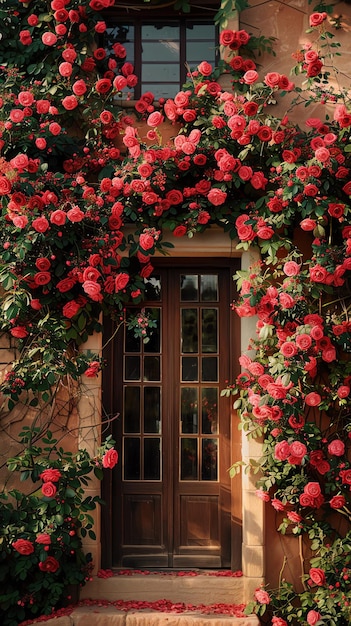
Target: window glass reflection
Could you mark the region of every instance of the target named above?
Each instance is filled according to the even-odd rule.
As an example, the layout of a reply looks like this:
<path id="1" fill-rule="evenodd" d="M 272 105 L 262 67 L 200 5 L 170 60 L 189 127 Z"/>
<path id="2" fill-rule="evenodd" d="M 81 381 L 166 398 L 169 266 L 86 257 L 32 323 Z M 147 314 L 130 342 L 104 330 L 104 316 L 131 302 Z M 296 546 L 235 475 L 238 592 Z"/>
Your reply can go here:
<path id="1" fill-rule="evenodd" d="M 124 432 L 129 433 L 135 433 L 140 432 L 140 387 L 136 386 L 126 386 L 124 394 Z"/>
<path id="2" fill-rule="evenodd" d="M 140 355 L 136 356 L 125 356 L 125 380 L 140 380 Z"/>
<path id="3" fill-rule="evenodd" d="M 217 352 L 218 339 L 217 313 L 217 309 L 213 308 L 207 308 L 201 310 L 202 336 L 202 352 L 206 353 L 210 353 Z"/>
<path id="4" fill-rule="evenodd" d="M 197 442 L 197 438 L 181 438 L 181 480 L 198 480 L 198 465 Z"/>
<path id="5" fill-rule="evenodd" d="M 161 456 L 160 443 L 160 438 L 148 438 L 144 440 L 144 480 L 160 480 L 161 476 L 160 465 Z"/>
<path id="6" fill-rule="evenodd" d="M 193 308 L 187 308 L 181 310 L 181 353 L 198 353 L 198 318 L 197 309 Z"/>
<path id="7" fill-rule="evenodd" d="M 207 382 L 207 381 L 216 382 L 218 381 L 218 357 L 204 357 L 201 359 L 202 363 L 202 381 Z"/>
<path id="8" fill-rule="evenodd" d="M 180 280 L 180 298 L 181 302 L 190 301 L 198 301 L 198 275 L 181 275 Z"/>
<path id="9" fill-rule="evenodd" d="M 202 421 L 202 433 L 205 434 L 218 433 L 218 389 L 214 387 L 207 387 L 202 389 L 201 394 L 202 409 L 202 413 L 201 417 Z"/>
<path id="10" fill-rule="evenodd" d="M 197 388 L 191 387 L 183 387 L 181 390 L 181 433 L 198 433 L 198 392 Z"/>
<path id="11" fill-rule="evenodd" d="M 141 466 L 140 459 L 140 438 L 135 438 L 128 437 L 124 439 L 124 480 L 141 480 L 140 470 Z"/>
<path id="12" fill-rule="evenodd" d="M 144 356 L 144 381 L 160 381 L 160 356 Z"/>
<path id="13" fill-rule="evenodd" d="M 218 275 L 201 275 L 201 301 L 205 302 L 206 301 L 211 301 L 218 302 Z"/>
<path id="14" fill-rule="evenodd" d="M 183 382 L 194 381 L 198 381 L 198 357 L 182 357 L 182 366 L 181 377 Z"/>
<path id="15" fill-rule="evenodd" d="M 159 433 L 161 429 L 161 420 L 160 393 L 160 387 L 144 387 L 144 432 L 149 433 Z"/>
<path id="16" fill-rule="evenodd" d="M 201 479 L 205 481 L 216 481 L 218 473 L 218 439 L 202 439 L 202 452 L 201 475 Z"/>

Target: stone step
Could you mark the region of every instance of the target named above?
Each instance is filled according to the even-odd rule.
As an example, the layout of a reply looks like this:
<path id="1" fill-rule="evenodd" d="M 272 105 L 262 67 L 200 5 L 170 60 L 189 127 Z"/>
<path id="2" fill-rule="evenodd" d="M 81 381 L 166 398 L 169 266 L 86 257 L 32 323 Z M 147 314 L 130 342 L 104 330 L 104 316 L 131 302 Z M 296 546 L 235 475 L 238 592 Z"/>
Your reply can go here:
<path id="1" fill-rule="evenodd" d="M 226 615 L 219 615 L 203 614 L 196 612 L 173 613 L 145 610 L 140 611 L 132 610 L 127 612 L 118 610 L 113 607 L 96 606 L 81 606 L 73 610 L 71 614 L 51 619 L 44 622 L 45 626 L 259 626 L 259 621 L 257 616 L 238 617 Z M 44 623 L 40 621 L 31 623 L 35 626 Z"/>
<path id="2" fill-rule="evenodd" d="M 130 600 L 154 602 L 162 598 L 166 598 L 174 603 L 180 602 L 195 605 L 207 605 L 223 603 L 228 604 L 240 604 L 244 603 L 243 582 L 243 577 L 217 575 L 215 571 L 193 575 L 182 572 L 182 575 L 165 573 L 152 573 L 148 574 L 134 573 L 130 575 L 115 575 L 108 578 L 95 577 L 82 588 L 80 594 L 80 599 L 95 599 L 113 601 L 118 599 L 126 601 Z"/>

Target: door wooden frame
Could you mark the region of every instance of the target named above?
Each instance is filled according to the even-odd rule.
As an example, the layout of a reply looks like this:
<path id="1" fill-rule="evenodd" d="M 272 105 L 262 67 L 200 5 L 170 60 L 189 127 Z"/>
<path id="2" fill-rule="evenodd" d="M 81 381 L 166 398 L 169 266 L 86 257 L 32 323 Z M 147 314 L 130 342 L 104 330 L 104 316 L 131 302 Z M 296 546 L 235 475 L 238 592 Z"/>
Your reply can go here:
<path id="1" fill-rule="evenodd" d="M 102 560 L 102 567 L 112 567 L 116 560 L 116 550 L 113 546 L 113 534 L 120 536 L 121 528 L 117 525 L 113 530 L 112 501 L 115 482 L 121 479 L 121 466 L 119 463 L 114 471 L 107 473 L 102 483 L 102 497 L 106 504 L 102 507 L 101 526 Z M 240 477 L 232 478 L 229 497 L 231 504 L 230 508 L 231 528 L 231 559 L 228 565 L 233 571 L 241 568 L 242 517 L 241 510 L 241 482 Z M 113 378 L 113 365 L 119 357 L 119 346 L 122 342 L 112 341 L 107 343 L 104 354 L 109 367 L 104 370 L 103 379 L 103 409 L 105 414 L 115 419 L 118 412 L 118 403 L 114 392 L 115 384 Z M 232 276 L 240 265 L 240 260 L 236 258 L 180 258 L 156 259 L 155 267 L 190 267 L 213 269 L 223 267 L 229 268 Z M 234 313 L 230 318 L 230 344 L 233 348 L 233 353 L 230 362 L 230 375 L 229 380 L 233 380 L 238 373 L 238 357 L 240 353 L 240 325 Z M 235 417 L 233 413 L 231 421 L 230 435 L 231 463 L 241 457 L 241 438 L 235 422 Z M 112 334 L 114 324 L 111 319 L 104 318 L 104 345 Z M 235 297 L 235 287 L 234 282 L 230 280 L 229 289 L 229 303 Z"/>

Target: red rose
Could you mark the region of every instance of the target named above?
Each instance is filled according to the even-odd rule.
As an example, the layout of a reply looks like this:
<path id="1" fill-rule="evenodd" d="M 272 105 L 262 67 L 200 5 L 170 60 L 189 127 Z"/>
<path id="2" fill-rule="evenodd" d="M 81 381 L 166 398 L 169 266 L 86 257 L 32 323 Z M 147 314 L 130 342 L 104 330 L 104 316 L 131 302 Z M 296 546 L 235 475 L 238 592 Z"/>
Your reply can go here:
<path id="1" fill-rule="evenodd" d="M 56 287 L 60 293 L 64 293 L 73 289 L 74 285 L 76 284 L 77 280 L 73 278 L 68 277 L 64 279 L 63 279 L 57 283 Z"/>
<path id="2" fill-rule="evenodd" d="M 50 498 L 54 497 L 57 491 L 57 489 L 55 485 L 51 482 L 50 481 L 48 482 L 44 482 L 41 489 L 44 496 Z"/>
<path id="3" fill-rule="evenodd" d="M 115 279 L 115 291 L 117 292 L 122 290 L 126 287 L 129 282 L 130 278 L 129 274 L 123 272 L 118 274 L 117 275 Z"/>
<path id="4" fill-rule="evenodd" d="M 51 543 L 51 538 L 49 534 L 47 533 L 42 533 L 36 536 L 35 542 L 44 545 L 50 545 Z"/>
<path id="5" fill-rule="evenodd" d="M 112 83 L 110 79 L 106 78 L 102 78 L 97 81 L 95 85 L 95 88 L 98 93 L 105 94 L 109 91 L 112 85 Z"/>
<path id="6" fill-rule="evenodd" d="M 326 582 L 325 573 L 321 568 L 310 568 L 309 573 L 310 578 L 313 583 L 319 586 L 323 586 Z"/>
<path id="7" fill-rule="evenodd" d="M 60 566 L 58 561 L 53 557 L 52 556 L 48 556 L 45 560 L 44 562 L 39 562 L 39 569 L 44 572 L 50 573 L 54 573 L 58 570 Z"/>
<path id="8" fill-rule="evenodd" d="M 48 220 L 43 216 L 36 218 L 32 223 L 32 227 L 39 233 L 43 233 L 47 231 L 48 230 L 50 226 Z"/>
<path id="9" fill-rule="evenodd" d="M 331 441 L 328 446 L 328 452 L 330 455 L 337 456 L 339 457 L 344 455 L 345 451 L 345 445 L 341 440 L 337 439 Z"/>
<path id="10" fill-rule="evenodd" d="M 215 206 L 219 206 L 223 204 L 226 200 L 227 196 L 227 193 L 217 188 L 212 188 L 207 195 L 207 200 L 208 198 L 209 202 Z"/>
<path id="11" fill-rule="evenodd" d="M 323 23 L 323 22 L 327 17 L 327 13 L 325 12 L 315 12 L 310 15 L 309 22 L 311 27 L 315 27 Z"/>
<path id="12" fill-rule="evenodd" d="M 183 225 L 178 225 L 173 231 L 173 235 L 176 237 L 180 237 L 184 236 L 187 232 L 187 227 Z"/>
<path id="13" fill-rule="evenodd" d="M 78 206 L 73 206 L 67 213 L 67 217 L 71 222 L 76 223 L 81 222 L 83 219 L 85 214 L 80 210 Z"/>
<path id="14" fill-rule="evenodd" d="M 62 106 L 67 110 L 70 111 L 75 109 L 78 105 L 78 101 L 75 95 L 70 95 L 63 98 L 62 102 Z"/>
<path id="15" fill-rule="evenodd" d="M 118 460 L 118 452 L 114 449 L 108 449 L 103 456 L 102 460 L 102 464 L 104 468 L 108 468 L 111 469 L 117 464 Z"/>
<path id="16" fill-rule="evenodd" d="M 41 271 L 36 273 L 33 278 L 34 278 L 35 284 L 39 286 L 48 284 L 51 280 L 51 276 L 50 272 L 45 271 Z"/>
<path id="17" fill-rule="evenodd" d="M 62 311 L 63 315 L 69 319 L 73 318 L 79 311 L 81 307 L 80 304 L 73 300 L 64 305 Z"/>
<path id="18" fill-rule="evenodd" d="M 50 216 L 50 221 L 51 223 L 56 225 L 57 226 L 61 226 L 65 224 L 66 220 L 66 213 L 62 210 L 60 209 L 56 209 L 58 210 L 53 211 Z"/>
<path id="19" fill-rule="evenodd" d="M 309 406 L 313 406 L 311 407 L 318 406 L 321 402 L 321 397 L 318 393 L 314 392 L 310 392 L 310 393 L 306 395 L 305 400 L 306 405 Z"/>
<path id="20" fill-rule="evenodd" d="M 58 482 L 62 475 L 60 471 L 57 469 L 53 468 L 49 468 L 45 470 L 38 477 L 44 482 Z"/>
<path id="21" fill-rule="evenodd" d="M 336 495 L 332 497 L 329 503 L 330 507 L 336 510 L 337 509 L 342 509 L 345 505 L 346 501 L 344 496 L 340 495 Z"/>
<path id="22" fill-rule="evenodd" d="M 145 251 L 149 250 L 153 248 L 155 242 L 153 236 L 148 233 L 142 233 L 139 238 L 139 244 L 141 248 Z"/>
<path id="23" fill-rule="evenodd" d="M 11 335 L 14 337 L 21 339 L 26 337 L 27 335 L 28 337 L 28 332 L 26 328 L 23 326 L 14 326 L 10 331 Z"/>
<path id="24" fill-rule="evenodd" d="M 83 289 L 88 296 L 94 301 L 99 302 L 101 302 L 102 299 L 101 288 L 100 284 L 94 281 L 89 280 L 85 280 L 82 285 Z"/>
<path id="25" fill-rule="evenodd" d="M 19 553 L 23 555 L 29 555 L 33 553 L 34 551 L 34 547 L 32 543 L 28 540 L 23 539 L 19 539 L 12 543 L 12 547 Z"/>

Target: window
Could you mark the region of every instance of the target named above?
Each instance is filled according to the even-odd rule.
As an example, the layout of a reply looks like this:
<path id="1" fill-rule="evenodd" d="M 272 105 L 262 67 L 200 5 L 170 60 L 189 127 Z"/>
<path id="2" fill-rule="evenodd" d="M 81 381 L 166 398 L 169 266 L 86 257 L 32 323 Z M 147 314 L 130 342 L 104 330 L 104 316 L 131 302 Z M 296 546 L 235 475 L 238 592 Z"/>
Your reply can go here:
<path id="1" fill-rule="evenodd" d="M 142 93 L 149 91 L 153 93 L 156 99 L 173 97 L 181 88 L 185 81 L 189 68 L 195 69 L 200 62 L 206 60 L 214 66 L 217 64 L 218 44 L 218 36 L 217 29 L 212 20 L 213 16 L 211 11 L 209 19 L 168 18 L 160 22 L 144 17 L 131 20 L 119 20 L 119 24 L 113 27 L 111 19 L 106 35 L 105 47 L 109 50 L 115 42 L 119 42 L 124 46 L 127 52 L 126 60 L 134 65 L 135 72 L 139 78 L 139 82 L 134 91 L 134 98 L 139 99 Z"/>

